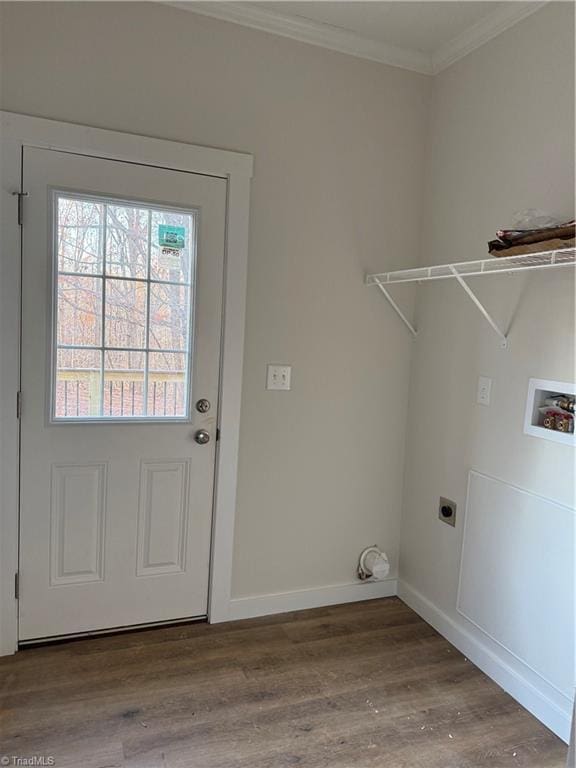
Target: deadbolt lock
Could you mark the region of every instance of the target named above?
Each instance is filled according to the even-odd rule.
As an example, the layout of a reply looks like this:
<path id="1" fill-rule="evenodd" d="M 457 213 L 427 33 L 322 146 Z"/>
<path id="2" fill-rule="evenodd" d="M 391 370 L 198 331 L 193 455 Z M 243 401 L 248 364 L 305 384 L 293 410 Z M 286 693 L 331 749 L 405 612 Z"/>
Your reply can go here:
<path id="1" fill-rule="evenodd" d="M 210 401 L 205 398 L 200 398 L 196 403 L 196 410 L 201 413 L 205 413 L 209 411 L 211 405 Z"/>

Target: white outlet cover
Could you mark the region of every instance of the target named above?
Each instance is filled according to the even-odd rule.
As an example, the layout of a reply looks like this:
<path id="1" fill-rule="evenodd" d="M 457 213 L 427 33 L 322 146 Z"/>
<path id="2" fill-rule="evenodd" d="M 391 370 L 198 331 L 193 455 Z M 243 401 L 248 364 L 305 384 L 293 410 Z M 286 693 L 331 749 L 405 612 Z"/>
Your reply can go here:
<path id="1" fill-rule="evenodd" d="M 283 365 L 269 364 L 267 367 L 267 382 L 266 386 L 267 390 L 291 390 L 291 366 Z"/>
<path id="2" fill-rule="evenodd" d="M 488 377 L 483 376 L 479 376 L 478 380 L 477 391 L 477 403 L 481 405 L 488 406 L 490 405 L 491 391 L 492 383 L 492 379 Z"/>

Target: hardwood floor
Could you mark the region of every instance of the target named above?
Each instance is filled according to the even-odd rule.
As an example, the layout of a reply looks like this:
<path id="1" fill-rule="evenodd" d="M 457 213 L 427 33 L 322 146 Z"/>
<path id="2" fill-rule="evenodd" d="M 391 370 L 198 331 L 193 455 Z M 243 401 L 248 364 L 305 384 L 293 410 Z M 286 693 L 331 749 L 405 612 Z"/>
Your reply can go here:
<path id="1" fill-rule="evenodd" d="M 221 625 L 194 624 L 84 640 L 30 649 L 0 660 L 0 755 L 29 757 L 35 755 L 53 756 L 56 768 L 282 768 L 292 766 L 312 768 L 564 768 L 567 747 L 491 681 L 396 597 Z"/>

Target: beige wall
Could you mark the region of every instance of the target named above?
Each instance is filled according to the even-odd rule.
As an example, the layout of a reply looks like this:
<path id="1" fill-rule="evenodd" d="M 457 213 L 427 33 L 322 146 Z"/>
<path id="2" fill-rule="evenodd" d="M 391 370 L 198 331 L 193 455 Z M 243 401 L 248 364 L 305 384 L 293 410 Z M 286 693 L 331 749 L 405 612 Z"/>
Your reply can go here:
<path id="1" fill-rule="evenodd" d="M 0 3 L 2 25 L 0 106 L 6 110 L 135 133 L 250 152 L 256 156 L 252 204 L 239 496 L 234 569 L 234 594 L 238 596 L 353 582 L 357 555 L 362 547 L 377 542 L 389 552 L 395 572 L 397 566 L 408 380 L 411 343 L 404 328 L 377 294 L 362 285 L 363 271 L 406 265 L 417 259 L 425 124 L 430 78 L 231 25 L 166 6 L 129 3 Z M 293 390 L 289 394 L 264 391 L 266 362 L 290 363 L 293 367 Z"/>
<path id="2" fill-rule="evenodd" d="M 456 284 L 448 283 L 420 287 L 417 325 L 421 328 L 412 364 L 400 576 L 455 621 L 462 622 L 455 609 L 467 475 L 471 468 L 568 505 L 574 502 L 573 448 L 523 435 L 525 401 L 529 377 L 574 380 L 574 272 L 558 270 L 530 276 L 487 278 L 474 282 L 479 294 L 504 326 L 512 319 L 509 350 L 501 350 L 496 336 Z M 424 262 L 437 263 L 482 258 L 496 229 L 509 224 L 515 211 L 537 206 L 565 218 L 574 216 L 574 11 L 572 5 L 555 3 L 533 15 L 434 78 L 430 129 L 427 141 L 425 204 L 421 249 Z M 455 531 L 437 520 L 437 505 L 440 494 L 458 501 L 459 513 Z M 476 387 L 479 374 L 493 377 L 492 404 L 488 408 L 476 405 Z"/>
<path id="3" fill-rule="evenodd" d="M 467 470 L 474 468 L 566 503 L 572 499 L 570 449 L 521 434 L 528 377 L 573 378 L 573 280 L 564 272 L 550 272 L 533 278 L 487 279 L 477 289 L 504 324 L 514 312 L 510 350 L 500 351 L 497 339 L 454 283 L 421 287 L 417 317 L 421 333 L 414 347 L 409 334 L 378 294 L 362 286 L 363 271 L 408 266 L 420 259 L 430 263 L 483 257 L 486 240 L 519 209 L 536 206 L 569 216 L 573 203 L 573 84 L 566 75 L 573 71 L 572 8 L 556 3 L 532 16 L 432 79 L 159 5 L 104 3 L 0 3 L 2 25 L 0 103 L 3 109 L 130 132 L 251 152 L 256 156 L 252 204 L 239 498 L 235 552 L 234 595 L 262 594 L 352 581 L 358 550 L 375 541 L 387 549 L 397 570 L 406 424 L 408 437 L 402 542 L 402 577 L 449 614 L 454 616 L 462 515 L 455 531 L 436 521 L 438 495 L 455 498 L 463 510 Z M 266 362 L 293 364 L 293 390 L 289 394 L 264 391 Z M 487 409 L 474 405 L 478 373 L 493 377 L 493 404 Z M 408 417 L 409 359 L 414 348 Z M 421 229 L 421 196 L 427 201 Z"/>

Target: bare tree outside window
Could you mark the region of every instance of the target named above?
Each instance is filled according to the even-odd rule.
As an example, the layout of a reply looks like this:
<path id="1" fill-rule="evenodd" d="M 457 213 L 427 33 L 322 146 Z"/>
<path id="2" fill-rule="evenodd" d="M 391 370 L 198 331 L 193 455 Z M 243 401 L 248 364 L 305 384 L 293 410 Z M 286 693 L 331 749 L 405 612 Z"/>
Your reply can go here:
<path id="1" fill-rule="evenodd" d="M 55 377 L 53 415 L 55 419 L 92 418 L 183 418 L 187 416 L 190 373 L 191 303 L 194 268 L 195 214 L 57 194 L 55 207 L 56 227 L 56 290 Z M 162 243 L 162 230 L 172 236 L 176 245 Z"/>

